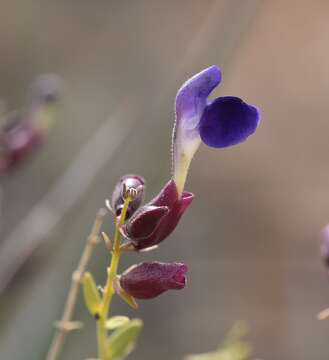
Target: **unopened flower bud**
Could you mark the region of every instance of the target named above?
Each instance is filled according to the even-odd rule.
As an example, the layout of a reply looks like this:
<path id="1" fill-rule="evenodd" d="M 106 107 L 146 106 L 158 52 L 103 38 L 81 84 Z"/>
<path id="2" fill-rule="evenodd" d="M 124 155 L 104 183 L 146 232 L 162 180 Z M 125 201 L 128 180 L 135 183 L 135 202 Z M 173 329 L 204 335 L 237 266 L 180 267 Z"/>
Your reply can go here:
<path id="1" fill-rule="evenodd" d="M 142 202 L 144 197 L 145 183 L 144 179 L 140 176 L 134 175 L 126 175 L 121 177 L 116 185 L 112 195 L 111 204 L 113 210 L 116 216 L 120 215 L 123 208 L 125 199 L 129 196 L 131 200 L 128 206 L 126 217 L 126 219 L 130 218 L 133 213 L 138 209 Z"/>
<path id="2" fill-rule="evenodd" d="M 144 262 L 137 265 L 132 266 L 123 273 L 120 278 L 120 285 L 125 292 L 137 299 L 150 299 L 156 297 L 167 290 L 172 289 L 181 289 L 185 287 L 186 283 L 186 278 L 187 266 L 182 263 L 172 263 L 150 262 Z"/>

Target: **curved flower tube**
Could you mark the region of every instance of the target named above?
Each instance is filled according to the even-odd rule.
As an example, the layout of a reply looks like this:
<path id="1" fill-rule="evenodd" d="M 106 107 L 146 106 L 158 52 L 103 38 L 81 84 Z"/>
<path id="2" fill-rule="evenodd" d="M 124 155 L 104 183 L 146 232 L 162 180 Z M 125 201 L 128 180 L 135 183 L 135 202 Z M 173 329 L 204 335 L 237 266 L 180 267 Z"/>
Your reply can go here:
<path id="1" fill-rule="evenodd" d="M 129 295 L 137 299 L 149 299 L 154 298 L 166 291 L 172 289 L 183 289 L 186 284 L 186 278 L 187 266 L 182 263 L 164 263 L 155 261 L 153 262 L 144 262 L 137 265 L 134 265 L 126 270 L 120 277 L 120 286 Z"/>
<path id="2" fill-rule="evenodd" d="M 165 239 L 176 227 L 181 217 L 192 201 L 194 196 L 191 192 L 183 192 L 180 198 L 174 180 L 170 180 L 162 189 L 158 195 L 147 204 L 139 208 L 126 223 L 122 226 L 120 230 L 123 236 L 128 239 L 136 250 L 143 250 L 155 246 Z"/>
<path id="3" fill-rule="evenodd" d="M 209 146 L 217 148 L 222 148 L 238 144 L 246 140 L 250 135 L 254 133 L 260 120 L 260 112 L 256 107 L 249 105 L 239 98 L 231 96 L 219 97 L 211 101 L 207 98 L 211 93 L 220 83 L 222 78 L 220 69 L 214 65 L 197 74 L 183 84 L 176 96 L 176 114 L 175 125 L 173 133 L 173 177 L 177 185 L 179 195 L 182 194 L 188 170 L 192 159 L 201 142 Z"/>

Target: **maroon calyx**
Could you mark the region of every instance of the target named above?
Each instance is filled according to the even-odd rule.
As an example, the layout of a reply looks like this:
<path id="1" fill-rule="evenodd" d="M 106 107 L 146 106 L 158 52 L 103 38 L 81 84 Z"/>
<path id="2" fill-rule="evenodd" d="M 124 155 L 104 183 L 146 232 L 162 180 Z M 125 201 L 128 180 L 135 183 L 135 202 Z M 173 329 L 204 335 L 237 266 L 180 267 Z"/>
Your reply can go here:
<path id="1" fill-rule="evenodd" d="M 183 192 L 180 198 L 176 187 L 176 183 L 171 179 L 162 189 L 158 195 L 146 205 L 138 209 L 128 222 L 127 222 L 122 226 L 121 231 L 122 235 L 130 241 L 136 250 L 142 250 L 158 244 L 171 234 L 171 233 L 176 227 L 181 217 L 191 203 L 194 197 L 194 194 L 187 192 Z"/>

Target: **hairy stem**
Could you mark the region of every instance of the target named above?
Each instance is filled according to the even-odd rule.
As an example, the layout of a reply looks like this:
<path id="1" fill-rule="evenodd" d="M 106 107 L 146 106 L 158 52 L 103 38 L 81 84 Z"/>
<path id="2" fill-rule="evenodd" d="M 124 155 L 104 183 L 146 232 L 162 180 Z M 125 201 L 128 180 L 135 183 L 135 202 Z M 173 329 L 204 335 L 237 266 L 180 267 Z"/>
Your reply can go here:
<path id="1" fill-rule="evenodd" d="M 120 229 L 124 222 L 126 217 L 127 211 L 131 198 L 127 197 L 125 200 L 123 208 L 119 219 L 116 224 L 112 254 L 111 262 L 110 266 L 107 270 L 107 279 L 106 284 L 104 290 L 102 307 L 100 312 L 97 326 L 98 348 L 98 352 L 100 360 L 106 360 L 106 355 L 107 351 L 106 346 L 106 339 L 107 335 L 106 326 L 106 321 L 108 317 L 111 301 L 114 293 L 113 282 L 117 274 L 121 254 L 120 245 L 121 237 L 120 233 Z"/>
<path id="2" fill-rule="evenodd" d="M 77 269 L 73 272 L 72 277 L 71 286 L 67 298 L 61 320 L 56 324 L 57 330 L 54 336 L 46 358 L 48 360 L 56 360 L 59 356 L 63 347 L 67 333 L 72 330 L 77 329 L 79 324 L 72 322 L 72 318 L 76 303 L 80 287 L 83 274 L 85 271 L 95 247 L 99 242 L 99 234 L 104 217 L 106 214 L 106 209 L 99 209 L 90 234 L 87 240 L 86 245 L 81 256 Z"/>

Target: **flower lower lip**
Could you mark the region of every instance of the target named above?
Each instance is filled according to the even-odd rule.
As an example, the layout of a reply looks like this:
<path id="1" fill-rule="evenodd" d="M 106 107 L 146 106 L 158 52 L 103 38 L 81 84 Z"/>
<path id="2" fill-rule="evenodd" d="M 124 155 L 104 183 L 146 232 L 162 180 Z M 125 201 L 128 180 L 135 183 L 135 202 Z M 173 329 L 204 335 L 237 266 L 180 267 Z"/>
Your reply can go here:
<path id="1" fill-rule="evenodd" d="M 186 282 L 186 278 L 185 275 L 181 274 L 177 275 L 177 273 L 174 277 L 174 279 L 177 285 L 185 286 Z"/>
<path id="2" fill-rule="evenodd" d="M 178 286 L 180 286 L 184 287 L 186 284 L 186 277 L 187 267 L 186 265 L 182 265 L 182 266 L 176 273 L 173 277 L 173 279 Z"/>

